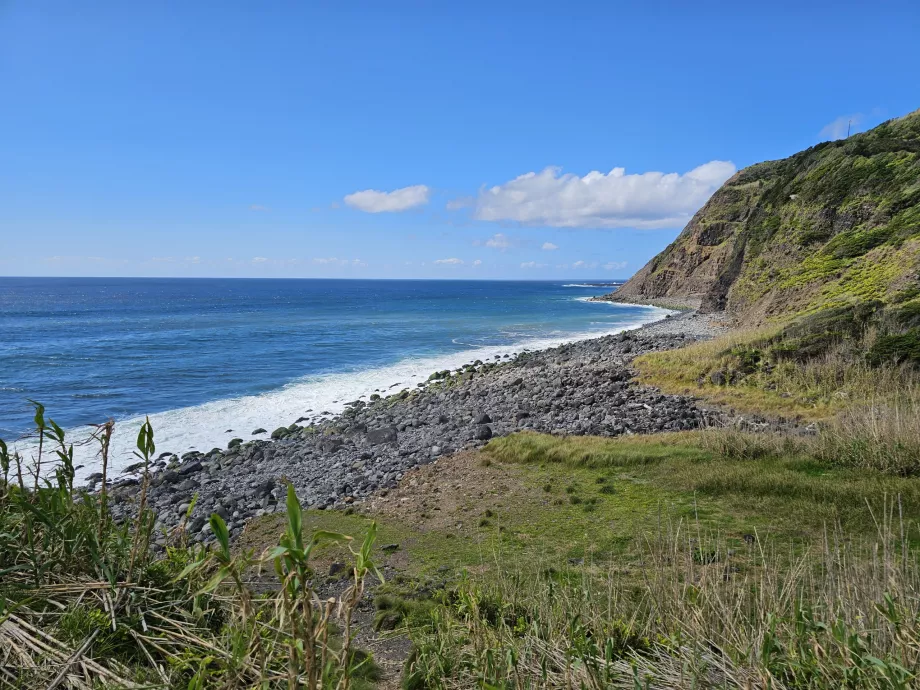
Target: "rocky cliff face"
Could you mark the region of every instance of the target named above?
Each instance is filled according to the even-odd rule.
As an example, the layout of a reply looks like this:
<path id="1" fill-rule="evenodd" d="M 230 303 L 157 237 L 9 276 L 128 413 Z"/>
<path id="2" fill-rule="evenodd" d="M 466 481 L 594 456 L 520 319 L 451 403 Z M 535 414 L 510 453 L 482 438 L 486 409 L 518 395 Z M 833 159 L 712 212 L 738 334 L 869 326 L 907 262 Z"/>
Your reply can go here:
<path id="1" fill-rule="evenodd" d="M 702 311 L 726 310 L 741 323 L 755 323 L 868 300 L 901 301 L 915 297 L 911 291 L 920 291 L 920 110 L 844 140 L 823 143 L 783 160 L 761 163 L 740 171 L 723 185 L 670 245 L 609 298 L 618 301 L 699 297 Z"/>

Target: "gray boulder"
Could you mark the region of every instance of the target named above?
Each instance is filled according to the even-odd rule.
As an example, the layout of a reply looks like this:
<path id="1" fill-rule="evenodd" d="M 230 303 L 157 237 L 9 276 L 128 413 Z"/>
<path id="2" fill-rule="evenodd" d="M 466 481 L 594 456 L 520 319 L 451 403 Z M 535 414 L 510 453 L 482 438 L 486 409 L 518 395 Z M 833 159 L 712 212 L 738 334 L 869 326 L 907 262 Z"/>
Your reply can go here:
<path id="1" fill-rule="evenodd" d="M 187 476 L 200 471 L 203 467 L 201 462 L 193 461 L 194 462 L 187 463 L 181 466 L 178 471 L 179 475 Z"/>
<path id="2" fill-rule="evenodd" d="M 366 436 L 368 443 L 375 445 L 386 443 L 395 443 L 398 438 L 397 428 L 393 426 L 387 426 L 369 430 Z"/>

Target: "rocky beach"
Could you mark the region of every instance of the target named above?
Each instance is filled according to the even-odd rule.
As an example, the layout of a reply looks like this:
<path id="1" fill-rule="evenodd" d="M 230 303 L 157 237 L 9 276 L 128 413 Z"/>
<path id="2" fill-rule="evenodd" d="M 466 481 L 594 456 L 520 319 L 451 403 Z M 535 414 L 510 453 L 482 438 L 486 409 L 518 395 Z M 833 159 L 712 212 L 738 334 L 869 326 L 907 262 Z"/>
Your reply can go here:
<path id="1" fill-rule="evenodd" d="M 632 331 L 486 361 L 477 360 L 457 370 L 436 372 L 415 388 L 351 402 L 341 415 L 304 416 L 277 430 L 255 430 L 265 434 L 264 440 L 232 440 L 227 448 L 181 454 L 162 452 L 151 471 L 147 501 L 158 517 L 158 535 L 184 522 L 190 506 L 194 507 L 185 527 L 195 540 L 210 540 L 207 516 L 214 512 L 226 519 L 231 536 L 239 535 L 248 519 L 282 509 L 287 483 L 292 484 L 304 506 L 320 509 L 345 507 L 396 485 L 406 471 L 461 450 L 484 446 L 491 438 L 525 430 L 555 434 L 613 436 L 694 429 L 716 414 L 699 409 L 692 397 L 667 395 L 632 382 L 631 360 L 642 353 L 676 348 L 719 333 L 718 316 L 687 311 Z M 131 515 L 142 484 L 142 467 L 135 464 L 109 486 L 115 515 Z M 96 489 L 100 474 L 88 477 L 90 490 Z"/>

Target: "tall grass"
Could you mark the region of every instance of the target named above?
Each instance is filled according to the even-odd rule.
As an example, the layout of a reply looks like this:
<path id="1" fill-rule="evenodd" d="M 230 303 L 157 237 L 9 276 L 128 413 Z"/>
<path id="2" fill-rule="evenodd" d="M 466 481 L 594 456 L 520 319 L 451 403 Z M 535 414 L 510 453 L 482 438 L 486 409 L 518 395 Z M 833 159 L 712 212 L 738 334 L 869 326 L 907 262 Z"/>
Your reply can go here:
<path id="1" fill-rule="evenodd" d="M 462 582 L 433 613 L 428 626 L 412 631 L 417 648 L 406 669 L 407 688 L 732 688 L 781 690 L 785 688 L 916 688 L 920 666 L 920 573 L 915 555 L 907 551 L 908 531 L 916 529 L 900 519 L 897 501 L 888 503 L 878 515 L 878 532 L 872 540 L 853 540 L 833 528 L 817 546 L 792 548 L 750 536 L 745 542 L 705 532 L 699 524 L 663 519 L 648 535 L 637 540 L 638 560 L 630 567 L 588 564 L 580 570 L 517 573 L 510 565 L 498 580 L 487 583 Z"/>
<path id="2" fill-rule="evenodd" d="M 873 400 L 850 407 L 823 426 L 814 443 L 816 454 L 827 462 L 864 469 L 875 469 L 899 475 L 920 475 L 920 390 L 912 387 L 886 399 Z"/>
<path id="3" fill-rule="evenodd" d="M 134 519 L 117 524 L 108 514 L 105 491 L 94 495 L 73 488 L 73 450 L 60 427 L 45 417 L 43 406 L 35 404 L 36 456 L 29 462 L 0 442 L 0 686 L 89 689 L 101 687 L 152 688 L 348 688 L 375 676 L 376 670 L 370 657 L 352 648 L 351 616 L 363 595 L 365 579 L 377 569 L 370 557 L 377 530 L 371 526 L 360 548 L 351 548 L 352 537 L 327 531 L 304 535 L 301 507 L 291 487 L 287 491 L 287 529 L 278 544 L 260 555 L 232 552 L 226 525 L 217 514 L 209 518 L 216 546 L 191 548 L 181 527 L 170 534 L 166 553 L 156 556 L 150 548 L 155 517 L 145 504 L 149 465 L 155 453 L 154 432 L 148 420 L 137 439 L 137 454 L 145 466 Z M 321 600 L 310 561 L 314 547 L 327 541 L 347 544 L 353 555 L 350 586 L 338 596 Z M 105 468 L 113 424 L 101 425 L 96 436 Z M 253 596 L 250 580 L 267 568 L 275 572 L 274 582 L 259 578 L 264 595 Z"/>
<path id="4" fill-rule="evenodd" d="M 838 412 L 869 400 L 890 401 L 920 386 L 916 370 L 908 365 L 883 364 L 873 367 L 853 349 L 869 350 L 875 334 L 868 331 L 857 341 L 838 341 L 820 352 L 795 358 L 779 348 L 786 343 L 781 338 L 782 328 L 775 327 L 731 331 L 728 335 L 675 350 L 644 354 L 633 360 L 641 382 L 661 387 L 666 392 L 695 394 L 717 404 L 729 405 L 745 412 L 820 420 L 828 419 Z"/>

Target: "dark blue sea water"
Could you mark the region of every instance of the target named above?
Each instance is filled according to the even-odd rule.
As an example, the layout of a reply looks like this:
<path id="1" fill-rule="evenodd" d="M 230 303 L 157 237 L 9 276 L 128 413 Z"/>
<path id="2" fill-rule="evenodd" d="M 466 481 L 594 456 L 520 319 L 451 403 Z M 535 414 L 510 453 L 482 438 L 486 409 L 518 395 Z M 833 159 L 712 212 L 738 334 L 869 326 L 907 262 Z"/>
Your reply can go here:
<path id="1" fill-rule="evenodd" d="M 0 438 L 13 439 L 28 429 L 32 414 L 26 399 L 39 399 L 62 427 L 73 428 L 110 419 L 131 421 L 119 427 L 126 442 L 139 415 L 152 414 L 160 449 L 177 451 L 221 445 L 234 436 L 248 438 L 255 427 L 275 428 L 311 410 L 337 412 L 348 401 L 373 392 L 414 386 L 432 371 L 527 348 L 535 348 L 611 332 L 662 317 L 656 308 L 585 302 L 585 297 L 606 292 L 611 288 L 550 282 L 182 279 L 94 279 L 0 278 Z"/>

